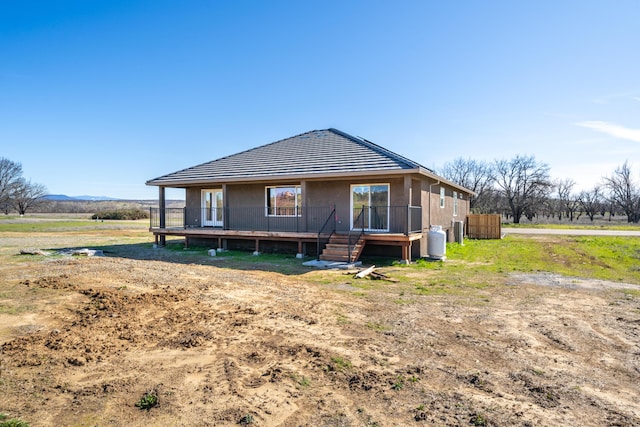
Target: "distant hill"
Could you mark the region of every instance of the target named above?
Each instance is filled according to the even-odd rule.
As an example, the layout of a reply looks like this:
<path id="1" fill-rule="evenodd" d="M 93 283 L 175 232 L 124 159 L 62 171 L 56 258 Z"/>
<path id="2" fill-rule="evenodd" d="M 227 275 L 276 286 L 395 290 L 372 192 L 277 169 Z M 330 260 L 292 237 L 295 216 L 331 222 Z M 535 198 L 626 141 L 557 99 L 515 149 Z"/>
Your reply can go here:
<path id="1" fill-rule="evenodd" d="M 44 199 L 48 200 L 59 201 L 117 201 L 122 199 L 100 196 L 77 196 L 73 197 L 65 195 L 59 194 L 52 194 L 44 196 Z"/>
<path id="2" fill-rule="evenodd" d="M 74 200 L 74 199 L 68 196 L 64 195 L 53 194 L 49 194 L 44 196 L 43 199 L 47 200 L 62 201 L 67 201 Z"/>
<path id="3" fill-rule="evenodd" d="M 93 201 L 116 201 L 121 200 L 123 199 L 109 197 L 101 196 L 76 196 L 72 198 L 76 199 L 74 200 Z"/>

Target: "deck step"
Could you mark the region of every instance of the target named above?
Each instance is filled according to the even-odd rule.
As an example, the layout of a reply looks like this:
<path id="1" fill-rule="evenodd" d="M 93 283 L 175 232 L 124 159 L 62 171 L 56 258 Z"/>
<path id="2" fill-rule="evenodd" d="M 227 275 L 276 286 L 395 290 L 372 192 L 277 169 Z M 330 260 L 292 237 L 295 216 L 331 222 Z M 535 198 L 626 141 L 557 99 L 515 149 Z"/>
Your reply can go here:
<path id="1" fill-rule="evenodd" d="M 323 255 L 328 256 L 348 256 L 348 249 L 340 250 L 327 250 L 325 249 L 322 253 Z"/>
<path id="2" fill-rule="evenodd" d="M 341 244 L 347 244 L 349 239 L 347 236 L 341 236 L 335 237 L 337 236 L 332 236 L 330 240 L 330 243 Z"/>
<path id="3" fill-rule="evenodd" d="M 322 253 L 318 258 L 322 260 L 348 262 L 355 262 L 359 257 L 364 245 L 364 241 L 357 242 L 356 244 L 351 247 L 351 259 L 349 259 L 349 237 L 341 235 L 333 235 L 325 247 Z"/>
<path id="4" fill-rule="evenodd" d="M 330 249 L 331 250 L 335 249 L 336 250 L 340 250 L 345 249 L 343 250 L 348 250 L 349 246 L 346 244 L 343 245 L 339 244 L 327 244 L 326 247 L 326 249 Z M 356 250 L 360 248 L 362 246 L 360 245 L 354 245 L 356 246 L 352 246 L 352 250 Z"/>
<path id="5" fill-rule="evenodd" d="M 341 256 L 331 255 L 326 255 L 322 254 L 321 256 L 320 254 L 320 260 L 329 261 L 334 261 L 347 262 L 348 260 L 348 255 Z"/>

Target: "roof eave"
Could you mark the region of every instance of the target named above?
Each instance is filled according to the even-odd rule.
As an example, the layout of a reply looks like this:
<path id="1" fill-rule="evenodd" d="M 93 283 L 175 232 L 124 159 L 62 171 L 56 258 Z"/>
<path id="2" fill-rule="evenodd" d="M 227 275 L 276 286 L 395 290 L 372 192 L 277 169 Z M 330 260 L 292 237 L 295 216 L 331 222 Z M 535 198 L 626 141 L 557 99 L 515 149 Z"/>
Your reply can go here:
<path id="1" fill-rule="evenodd" d="M 436 180 L 440 183 L 443 183 L 473 196 L 476 196 L 476 193 L 469 189 L 452 182 L 436 174 L 429 170 L 421 167 L 419 173 L 432 179 Z"/>
<path id="2" fill-rule="evenodd" d="M 273 181 L 308 180 L 339 179 L 353 177 L 400 175 L 418 173 L 420 169 L 401 169 L 397 170 L 383 170 L 371 171 L 349 172 L 323 173 L 313 174 L 289 174 L 262 176 L 244 177 L 235 177 L 211 179 L 204 178 L 202 179 L 191 179 L 161 180 L 155 179 L 146 182 L 146 185 L 154 186 L 175 187 L 179 188 L 197 185 L 205 185 L 213 183 L 227 184 L 230 183 L 243 183 Z"/>
<path id="3" fill-rule="evenodd" d="M 339 179 L 348 178 L 359 178 L 371 176 L 386 176 L 393 175 L 420 174 L 438 182 L 446 184 L 461 191 L 475 196 L 475 192 L 454 183 L 439 176 L 427 169 L 422 167 L 413 169 L 386 170 L 351 172 L 326 173 L 314 174 L 291 174 L 273 175 L 257 177 L 233 177 L 213 179 L 192 179 L 160 180 L 156 179 L 147 181 L 145 185 L 154 186 L 159 186 L 177 188 L 183 188 L 201 185 L 239 183 L 249 183 L 253 182 L 307 180 Z"/>

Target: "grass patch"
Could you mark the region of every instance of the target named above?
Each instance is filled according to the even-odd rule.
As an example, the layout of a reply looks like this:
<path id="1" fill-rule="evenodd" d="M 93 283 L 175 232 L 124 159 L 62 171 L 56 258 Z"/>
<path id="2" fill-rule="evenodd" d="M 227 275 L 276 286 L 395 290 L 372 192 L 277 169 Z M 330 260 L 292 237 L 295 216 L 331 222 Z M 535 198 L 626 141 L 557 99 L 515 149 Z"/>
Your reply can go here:
<path id="1" fill-rule="evenodd" d="M 28 305 L 9 305 L 0 303 L 0 314 L 13 315 L 17 315 L 26 312 L 31 311 L 32 307 Z"/>
<path id="2" fill-rule="evenodd" d="M 154 407 L 158 404 L 158 397 L 156 393 L 152 393 L 148 393 L 142 396 L 140 400 L 135 403 L 135 406 L 142 410 L 149 410 Z"/>
<path id="3" fill-rule="evenodd" d="M 617 281 L 640 284 L 640 241 L 637 237 L 601 236 L 543 236 L 509 235 L 500 240 L 466 240 L 464 245 L 447 244 L 447 261 L 430 262 L 421 260 L 409 266 L 395 264 L 393 259 L 376 258 L 369 260 L 399 282 L 392 285 L 384 281 L 354 280 L 348 284 L 361 289 L 354 296 L 366 296 L 373 292 L 404 291 L 409 295 L 473 294 L 504 282 L 511 273 L 525 273 L 546 272 L 578 277 Z M 169 240 L 165 248 L 153 250 L 147 220 L 95 222 L 87 219 L 64 217 L 28 217 L 0 218 L 0 233 L 5 233 L 0 255 L 6 263 L 25 263 L 42 260 L 40 258 L 11 256 L 24 247 L 51 249 L 67 247 L 87 247 L 104 250 L 106 255 L 138 259 L 154 259 L 219 266 L 233 269 L 271 271 L 289 275 L 305 275 L 306 280 L 321 284 L 336 284 L 344 281 L 344 275 L 318 271 L 302 266 L 302 262 L 293 255 L 263 253 L 256 257 L 249 251 L 224 251 L 211 258 L 207 253 L 208 247 L 193 246 L 185 250 L 183 238 Z M 397 299 L 395 304 L 408 304 L 412 302 L 410 297 Z"/>
<path id="4" fill-rule="evenodd" d="M 502 225 L 503 228 L 522 228 L 545 229 L 558 229 L 562 230 L 573 229 L 606 230 L 620 230 L 624 231 L 631 230 L 640 230 L 640 226 L 636 225 L 619 223 L 609 223 L 605 224 L 601 223 L 596 224 L 580 223 L 545 224 L 537 224 L 523 223 L 519 224 L 507 223 Z"/>
<path id="5" fill-rule="evenodd" d="M 346 316 L 341 314 L 338 314 L 337 317 L 337 324 L 341 325 L 345 325 L 350 323 L 350 319 Z"/>
<path id="6" fill-rule="evenodd" d="M 454 278 L 449 278 L 448 280 L 428 283 L 415 284 L 415 292 L 420 295 L 449 295 L 466 296 L 474 294 L 481 290 L 495 286 L 495 285 L 484 282 L 472 282 L 471 278 L 461 278 L 460 277 L 465 275 L 461 273 L 454 275 L 460 278 L 458 281 Z"/>
<path id="7" fill-rule="evenodd" d="M 254 418 L 252 414 L 245 414 L 238 422 L 238 424 L 243 425 L 250 425 L 254 423 Z"/>
<path id="8" fill-rule="evenodd" d="M 10 418 L 5 414 L 4 413 L 0 413 L 0 427 L 29 427 L 29 423 L 26 422 L 18 419 Z"/>
<path id="9" fill-rule="evenodd" d="M 0 223 L 0 232 L 18 232 L 22 233 L 39 232 L 67 231 L 78 230 L 90 228 L 94 229 L 98 229 L 103 223 L 96 222 L 87 220 L 83 221 L 79 220 L 73 221 L 59 220 L 61 221 L 38 221 L 16 222 Z"/>
<path id="10" fill-rule="evenodd" d="M 347 359 L 340 356 L 336 356 L 338 357 L 332 357 L 330 362 L 327 367 L 328 372 L 329 371 L 341 371 L 348 370 L 352 368 L 352 363 Z"/>
<path id="11" fill-rule="evenodd" d="M 299 374 L 292 373 L 291 376 L 292 380 L 301 388 L 306 388 L 310 386 L 311 385 L 311 381 L 307 377 L 298 375 Z"/>
<path id="12" fill-rule="evenodd" d="M 125 229 L 138 229 L 145 232 L 148 236 L 148 220 L 130 221 L 99 221 L 85 220 L 53 219 L 39 219 L 23 218 L 25 219 L 6 220 L 8 219 L 0 220 L 0 232 L 31 233 L 44 233 L 48 232 L 102 230 Z"/>
<path id="13" fill-rule="evenodd" d="M 437 262 L 419 261 L 414 265 L 407 267 L 423 271 L 433 271 L 435 279 L 429 284 L 420 284 L 419 293 L 433 294 L 448 293 L 447 286 L 454 285 L 479 288 L 488 286 L 491 281 L 510 273 L 519 272 L 546 272 L 574 276 L 640 284 L 640 271 L 636 268 L 640 262 L 640 240 L 636 237 L 600 236 L 526 236 L 512 235 L 500 240 L 466 240 L 464 245 L 452 244 L 447 245 L 447 262 Z"/>
<path id="14" fill-rule="evenodd" d="M 225 251 L 218 254 L 215 258 L 220 258 L 223 262 L 222 266 L 229 268 L 249 270 L 275 271 L 284 274 L 301 274 L 309 272 L 310 268 L 302 265 L 302 260 L 296 258 L 294 254 L 285 254 L 263 253 L 256 256 L 250 251 Z M 207 254 L 207 249 L 204 249 L 203 256 L 209 258 Z"/>
<path id="15" fill-rule="evenodd" d="M 622 289 L 621 292 L 626 295 L 635 298 L 640 298 L 640 289 Z"/>
<path id="16" fill-rule="evenodd" d="M 398 376 L 392 385 L 392 389 L 398 391 L 403 389 L 405 384 L 405 382 L 404 377 L 400 376 Z"/>
<path id="17" fill-rule="evenodd" d="M 366 322 L 365 326 L 373 331 L 382 332 L 388 331 L 390 328 L 386 325 L 380 322 Z"/>

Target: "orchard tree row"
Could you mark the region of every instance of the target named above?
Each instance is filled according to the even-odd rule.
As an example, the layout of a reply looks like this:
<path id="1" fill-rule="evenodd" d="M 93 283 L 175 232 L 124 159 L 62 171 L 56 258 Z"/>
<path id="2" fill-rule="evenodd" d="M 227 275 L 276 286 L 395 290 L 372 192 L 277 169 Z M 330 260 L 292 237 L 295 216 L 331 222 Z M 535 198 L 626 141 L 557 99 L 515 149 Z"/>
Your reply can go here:
<path id="1" fill-rule="evenodd" d="M 627 161 L 619 166 L 591 189 L 586 191 L 574 191 L 576 184 L 573 179 L 551 179 L 549 166 L 536 160 L 534 156 L 518 156 L 510 160 L 496 160 L 489 162 L 460 158 L 444 165 L 440 175 L 451 181 L 474 191 L 477 195 L 471 199 L 470 206 L 473 213 L 499 213 L 511 218 L 514 223 L 519 223 L 523 216 L 530 221 L 537 217 L 577 220 L 584 214 L 593 222 L 595 215 L 626 215 L 628 223 L 640 223 L 640 187 Z"/>
<path id="2" fill-rule="evenodd" d="M 11 211 L 17 211 L 20 215 L 24 215 L 27 211 L 42 202 L 43 198 L 46 194 L 46 187 L 41 184 L 33 183 L 23 177 L 22 165 L 0 156 L 0 211 L 8 215 Z"/>

